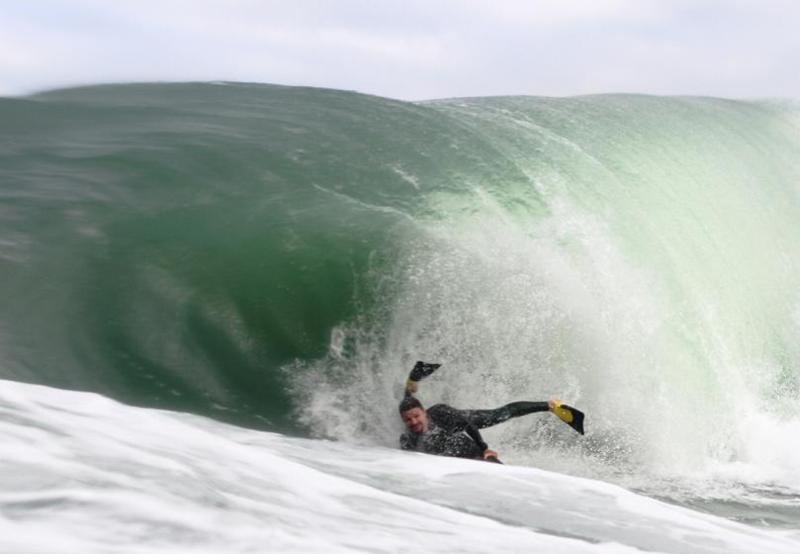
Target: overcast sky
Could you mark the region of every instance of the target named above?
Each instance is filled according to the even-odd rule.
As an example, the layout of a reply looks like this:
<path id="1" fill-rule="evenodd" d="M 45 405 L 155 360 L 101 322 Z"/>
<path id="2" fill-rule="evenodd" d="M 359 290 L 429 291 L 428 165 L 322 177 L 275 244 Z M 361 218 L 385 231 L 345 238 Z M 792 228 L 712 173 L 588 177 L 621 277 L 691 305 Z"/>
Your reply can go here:
<path id="1" fill-rule="evenodd" d="M 0 94 L 13 95 L 73 84 L 132 81 L 232 80 L 333 87 L 404 99 L 510 94 L 561 96 L 605 92 L 709 95 L 729 97 L 800 97 L 800 0 L 355 0 L 0 0 Z"/>

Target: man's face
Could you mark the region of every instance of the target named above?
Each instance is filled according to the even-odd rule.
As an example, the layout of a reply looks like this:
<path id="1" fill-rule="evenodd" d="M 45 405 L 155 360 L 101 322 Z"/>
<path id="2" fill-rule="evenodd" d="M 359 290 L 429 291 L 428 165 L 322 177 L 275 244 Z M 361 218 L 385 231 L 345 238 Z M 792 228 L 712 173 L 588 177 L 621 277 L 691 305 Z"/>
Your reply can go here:
<path id="1" fill-rule="evenodd" d="M 401 413 L 401 416 L 408 429 L 412 432 L 418 434 L 425 433 L 428 429 L 428 419 L 426 411 L 422 408 L 416 407 Z"/>

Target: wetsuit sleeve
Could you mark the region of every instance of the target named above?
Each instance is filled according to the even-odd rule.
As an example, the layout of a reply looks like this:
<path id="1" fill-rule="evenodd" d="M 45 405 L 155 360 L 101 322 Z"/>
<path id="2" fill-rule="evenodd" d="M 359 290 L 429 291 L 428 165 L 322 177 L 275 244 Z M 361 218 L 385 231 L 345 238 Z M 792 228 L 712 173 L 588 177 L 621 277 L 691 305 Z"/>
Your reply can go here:
<path id="1" fill-rule="evenodd" d="M 402 433 L 399 440 L 400 444 L 400 448 L 404 450 L 416 450 L 416 441 L 407 433 Z"/>
<path id="2" fill-rule="evenodd" d="M 465 429 L 466 433 L 471 437 L 480 448 L 483 452 L 488 449 L 488 445 L 483 440 L 481 435 L 477 428 L 472 425 L 468 423 Z"/>
<path id="3" fill-rule="evenodd" d="M 443 404 L 439 404 L 432 407 L 428 410 L 428 414 L 437 426 L 441 427 L 449 432 L 466 432 L 481 449 L 481 451 L 485 451 L 488 447 L 477 428 L 469 420 L 464 412 Z"/>

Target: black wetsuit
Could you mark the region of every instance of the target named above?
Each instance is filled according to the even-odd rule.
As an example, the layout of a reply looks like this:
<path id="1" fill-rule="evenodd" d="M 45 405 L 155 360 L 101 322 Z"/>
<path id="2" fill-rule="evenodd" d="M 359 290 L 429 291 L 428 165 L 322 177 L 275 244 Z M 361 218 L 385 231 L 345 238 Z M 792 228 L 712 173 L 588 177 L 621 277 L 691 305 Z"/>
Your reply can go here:
<path id="1" fill-rule="evenodd" d="M 488 410 L 459 410 L 444 404 L 437 404 L 427 410 L 428 420 L 428 431 L 424 433 L 414 433 L 409 431 L 400 436 L 400 445 L 402 449 L 441 455 L 477 459 L 481 459 L 488 446 L 483 440 L 478 430 L 501 423 L 509 419 L 536 412 L 549 411 L 548 402 L 523 402 L 511 403 L 496 409 Z"/>

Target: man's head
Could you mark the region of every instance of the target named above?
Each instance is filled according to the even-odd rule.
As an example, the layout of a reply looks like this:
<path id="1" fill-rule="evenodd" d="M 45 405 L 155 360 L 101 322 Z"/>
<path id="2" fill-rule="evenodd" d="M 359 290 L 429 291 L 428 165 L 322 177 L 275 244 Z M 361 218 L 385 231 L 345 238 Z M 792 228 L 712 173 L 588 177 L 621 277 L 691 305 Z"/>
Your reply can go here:
<path id="1" fill-rule="evenodd" d="M 401 402 L 399 406 L 400 415 L 409 430 L 414 433 L 419 434 L 426 432 L 428 429 L 428 420 L 427 413 L 420 402 L 415 398 L 411 396 L 407 396 Z"/>

